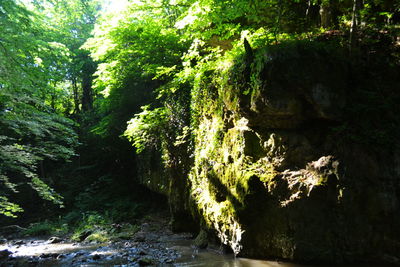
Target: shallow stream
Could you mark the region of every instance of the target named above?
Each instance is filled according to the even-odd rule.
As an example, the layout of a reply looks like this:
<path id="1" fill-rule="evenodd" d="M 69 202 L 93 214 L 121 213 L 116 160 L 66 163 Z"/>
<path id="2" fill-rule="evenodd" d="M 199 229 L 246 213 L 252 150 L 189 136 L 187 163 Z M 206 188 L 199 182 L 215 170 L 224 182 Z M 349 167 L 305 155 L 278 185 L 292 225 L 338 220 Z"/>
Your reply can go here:
<path id="1" fill-rule="evenodd" d="M 294 264 L 241 258 L 236 258 L 232 255 L 220 254 L 218 250 L 210 249 L 199 250 L 192 246 L 192 240 L 188 238 L 188 235 L 178 235 L 174 234 L 169 236 L 164 236 L 156 242 L 150 242 L 146 241 L 137 243 L 129 241 L 100 244 L 80 243 L 64 242 L 52 244 L 44 239 L 24 239 L 11 241 L 0 246 L 0 251 L 7 249 L 12 253 L 7 261 L 3 262 L 3 266 L 82 266 L 142 266 L 146 265 L 161 266 L 218 266 L 246 267 L 250 266 L 287 267 L 297 267 L 302 266 Z"/>
<path id="2" fill-rule="evenodd" d="M 211 246 L 207 249 L 199 249 L 193 246 L 193 235 L 188 233 L 173 233 L 168 226 L 169 217 L 162 215 L 144 219 L 139 230 L 133 233 L 125 240 L 111 241 L 106 243 L 80 242 L 73 242 L 66 238 L 59 237 L 25 238 L 19 239 L 14 236 L 0 242 L 0 267 L 7 266 L 41 266 L 46 267 L 51 266 L 58 267 L 77 266 L 81 267 L 98 266 L 169 266 L 188 267 L 192 266 L 229 267 L 305 267 L 302 265 L 282 262 L 240 258 L 236 258 L 231 254 L 223 254 L 220 248 Z"/>

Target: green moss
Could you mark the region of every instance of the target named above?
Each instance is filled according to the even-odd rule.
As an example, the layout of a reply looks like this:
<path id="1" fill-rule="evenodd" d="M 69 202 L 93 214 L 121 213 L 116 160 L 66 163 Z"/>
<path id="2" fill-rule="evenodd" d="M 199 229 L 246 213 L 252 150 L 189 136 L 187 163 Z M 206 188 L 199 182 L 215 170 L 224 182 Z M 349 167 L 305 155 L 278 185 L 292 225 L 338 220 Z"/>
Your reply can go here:
<path id="1" fill-rule="evenodd" d="M 86 241 L 92 242 L 96 242 L 101 243 L 109 241 L 109 240 L 107 232 L 103 231 L 98 231 L 88 236 L 85 240 Z"/>
<path id="2" fill-rule="evenodd" d="M 318 176 L 318 180 L 316 184 L 318 186 L 324 186 L 328 184 L 328 177 L 324 176 Z"/>
<path id="3" fill-rule="evenodd" d="M 189 177 L 191 186 L 191 195 L 194 200 L 196 211 L 202 218 L 206 227 L 216 231 L 221 241 L 230 246 L 238 253 L 241 248 L 240 242 L 243 231 L 238 212 L 246 209 L 245 201 L 252 189 L 250 184 L 256 180 L 262 183 L 270 183 L 277 173 L 269 162 L 267 152 L 263 145 L 265 141 L 247 126 L 247 120 L 243 118 L 235 119 L 233 128 L 225 129 L 223 118 L 208 110 L 199 123 L 194 141 L 196 145 L 194 166 Z"/>

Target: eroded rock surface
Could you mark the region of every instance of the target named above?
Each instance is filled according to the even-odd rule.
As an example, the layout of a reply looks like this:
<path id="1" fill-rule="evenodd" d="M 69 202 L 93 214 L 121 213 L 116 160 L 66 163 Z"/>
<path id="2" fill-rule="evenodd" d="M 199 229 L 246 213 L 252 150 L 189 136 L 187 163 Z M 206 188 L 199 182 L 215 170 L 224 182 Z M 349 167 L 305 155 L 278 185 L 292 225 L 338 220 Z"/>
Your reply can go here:
<path id="1" fill-rule="evenodd" d="M 208 236 L 216 235 L 220 242 L 229 246 L 238 255 L 251 257 L 278 258 L 306 262 L 327 262 L 331 263 L 384 261 L 394 263 L 399 262 L 400 240 L 400 214 L 399 195 L 400 189 L 398 141 L 394 134 L 381 125 L 380 120 L 387 120 L 387 110 L 377 108 L 364 113 L 362 108 L 372 106 L 380 101 L 371 98 L 371 93 L 377 88 L 368 83 L 368 78 L 364 74 L 375 70 L 353 65 L 338 49 L 323 49 L 317 44 L 301 43 L 256 51 L 253 64 L 244 60 L 216 68 L 214 73 L 204 79 L 204 88 L 196 103 L 199 116 L 193 130 L 193 150 L 186 160 L 179 151 L 170 152 L 169 157 L 175 156 L 182 164 L 168 165 L 163 173 L 162 191 L 169 196 L 175 224 L 184 224 L 186 217 L 178 214 L 191 214 Z M 376 133 L 393 138 L 393 145 L 373 144 Z M 155 189 L 161 178 L 154 171 L 145 182 Z M 397 77 L 389 76 L 393 84 L 384 86 L 395 86 Z"/>

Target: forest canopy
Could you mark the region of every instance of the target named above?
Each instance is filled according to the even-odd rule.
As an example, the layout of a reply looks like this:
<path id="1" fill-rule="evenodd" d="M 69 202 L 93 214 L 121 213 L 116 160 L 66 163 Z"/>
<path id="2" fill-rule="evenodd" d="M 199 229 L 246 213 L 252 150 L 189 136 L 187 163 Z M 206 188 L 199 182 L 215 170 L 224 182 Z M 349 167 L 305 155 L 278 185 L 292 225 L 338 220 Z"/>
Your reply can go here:
<path id="1" fill-rule="evenodd" d="M 94 3 L 78 1 L 65 1 L 54 3 L 50 1 L 34 1 L 28 6 L 21 2 L 12 0 L 6 0 L 0 2 L 0 26 L 2 33 L 0 40 L 0 130 L 0 151 L 1 213 L 7 216 L 15 216 L 15 212 L 23 211 L 14 201 L 19 190 L 25 192 L 27 184 L 38 193 L 40 197 L 61 206 L 63 197 L 48 185 L 53 183 L 47 167 L 54 162 L 65 161 L 76 155 L 75 150 L 78 144 L 78 137 L 76 131 L 76 123 L 73 119 L 79 110 L 90 104 L 85 103 L 85 82 L 92 77 L 87 65 L 93 64 L 87 53 L 79 48 L 88 37 L 93 26 L 95 7 Z M 83 96 L 78 100 L 78 93 Z M 90 85 L 86 90 L 91 90 Z"/>
<path id="2" fill-rule="evenodd" d="M 389 42 L 398 42 L 400 15 L 400 2 L 393 0 L 295 0 L 272 0 L 262 1 L 233 0 L 229 1 L 211 0 L 170 0 L 126 1 L 123 9 L 116 9 L 112 1 L 88 0 L 27 0 L 23 1 L 1 0 L 0 5 L 0 162 L 0 214 L 14 216 L 21 211 L 19 191 L 25 191 L 27 186 L 36 191 L 41 198 L 62 206 L 63 198 L 52 186 L 57 184 L 55 170 L 60 162 L 77 161 L 89 147 L 92 154 L 98 148 L 116 157 L 121 154 L 122 137 L 132 142 L 138 153 L 150 146 L 164 152 L 164 159 L 171 160 L 173 148 L 185 143 L 191 148 L 190 134 L 200 113 L 198 106 L 205 77 L 212 71 L 225 72 L 238 56 L 249 55 L 254 49 L 291 40 L 335 39 L 355 55 L 365 45 L 374 45 L 378 40 L 374 37 L 385 35 Z M 257 78 L 252 76 L 251 85 L 257 86 Z M 223 84 L 225 81 L 210 81 L 210 84 Z M 257 69 L 256 62 L 251 67 Z"/>

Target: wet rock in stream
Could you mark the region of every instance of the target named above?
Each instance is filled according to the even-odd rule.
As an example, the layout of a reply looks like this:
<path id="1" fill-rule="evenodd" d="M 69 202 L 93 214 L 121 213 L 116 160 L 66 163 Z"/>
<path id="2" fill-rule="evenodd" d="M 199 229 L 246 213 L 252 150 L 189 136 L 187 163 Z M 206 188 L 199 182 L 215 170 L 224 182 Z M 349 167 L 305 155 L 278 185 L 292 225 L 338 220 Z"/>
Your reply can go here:
<path id="1" fill-rule="evenodd" d="M 47 243 L 52 244 L 59 243 L 63 241 L 61 238 L 57 237 L 52 237 L 48 239 Z"/>
<path id="2" fill-rule="evenodd" d="M 24 245 L 25 243 L 25 241 L 23 240 L 16 240 L 11 243 L 14 245 Z"/>
<path id="3" fill-rule="evenodd" d="M 145 257 L 140 259 L 139 260 L 138 262 L 140 266 L 144 266 L 153 265 L 157 262 L 153 261 L 155 260 L 149 257 Z"/>
<path id="4" fill-rule="evenodd" d="M 40 258 L 59 258 L 57 257 L 61 254 L 57 253 L 50 253 L 46 254 L 44 253 L 40 255 Z"/>
<path id="5" fill-rule="evenodd" d="M 101 255 L 97 254 L 93 254 L 95 255 L 92 255 L 92 259 L 94 260 L 98 260 L 101 259 Z"/>
<path id="6" fill-rule="evenodd" d="M 57 256 L 57 260 L 60 260 L 65 258 L 67 256 L 63 254 L 61 254 Z"/>
<path id="7" fill-rule="evenodd" d="M 37 257 L 30 257 L 27 262 L 31 264 L 38 264 L 39 262 L 39 258 Z M 23 260 L 22 263 L 23 265 Z"/>
<path id="8" fill-rule="evenodd" d="M 78 240 L 82 242 L 83 241 L 93 233 L 93 231 L 91 230 L 87 230 L 83 231 L 83 232 L 79 234 L 78 239 Z"/>
<path id="9" fill-rule="evenodd" d="M 0 260 L 7 259 L 12 253 L 12 252 L 6 249 L 4 250 L 0 250 Z"/>

